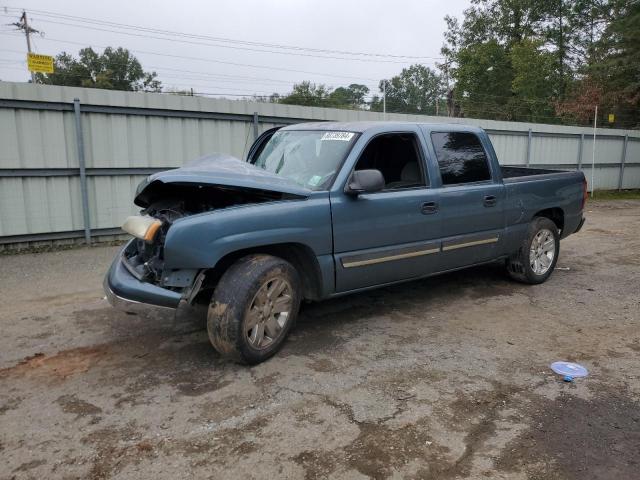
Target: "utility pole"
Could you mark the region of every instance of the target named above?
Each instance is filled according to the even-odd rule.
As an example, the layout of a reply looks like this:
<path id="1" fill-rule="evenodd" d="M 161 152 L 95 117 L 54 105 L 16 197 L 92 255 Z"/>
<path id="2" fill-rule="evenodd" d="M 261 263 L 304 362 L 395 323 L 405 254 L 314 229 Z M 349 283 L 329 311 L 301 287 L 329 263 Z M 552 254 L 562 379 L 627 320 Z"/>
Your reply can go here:
<path id="1" fill-rule="evenodd" d="M 447 117 L 453 116 L 454 105 L 453 104 L 453 97 L 451 93 L 451 90 L 449 78 L 449 61 L 448 57 L 445 57 L 445 76 L 446 82 L 447 88 L 446 86 L 446 91 Z M 451 102 L 449 101 L 451 97 Z"/>
<path id="2" fill-rule="evenodd" d="M 596 105 L 595 108 L 594 118 L 593 135 L 592 161 L 591 176 L 591 198 L 594 199 L 595 181 L 595 160 L 596 138 L 597 121 L 598 111 L 598 105 Z"/>
<path id="3" fill-rule="evenodd" d="M 30 33 L 39 33 L 41 32 L 29 26 L 26 11 L 23 10 L 22 16 L 20 17 L 20 21 L 12 24 L 13 25 L 24 31 L 26 37 L 28 53 L 32 53 L 31 44 Z M 31 72 L 32 83 L 36 83 L 35 73 Z"/>
<path id="4" fill-rule="evenodd" d="M 383 80 L 383 120 L 386 120 L 386 80 L 387 79 Z"/>

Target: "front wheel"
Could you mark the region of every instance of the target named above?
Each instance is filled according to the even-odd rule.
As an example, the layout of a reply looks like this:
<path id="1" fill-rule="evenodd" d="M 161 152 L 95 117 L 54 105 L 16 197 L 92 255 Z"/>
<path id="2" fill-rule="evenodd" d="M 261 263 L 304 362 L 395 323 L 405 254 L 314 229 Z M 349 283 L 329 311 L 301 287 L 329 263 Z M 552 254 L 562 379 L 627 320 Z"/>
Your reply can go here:
<path id="1" fill-rule="evenodd" d="M 527 235 L 518 251 L 508 259 L 506 263 L 508 272 L 513 279 L 524 283 L 539 284 L 547 280 L 554 270 L 558 257 L 560 245 L 560 238 L 558 229 L 554 222 L 544 217 L 537 217 L 530 223 Z"/>
<path id="2" fill-rule="evenodd" d="M 212 297 L 207 318 L 207 330 L 212 345 L 219 353 L 242 363 L 257 364 L 269 358 L 279 350 L 297 318 L 301 297 L 300 279 L 296 269 L 282 258 L 261 254 L 247 256 L 239 260 L 228 269 L 221 278 Z"/>

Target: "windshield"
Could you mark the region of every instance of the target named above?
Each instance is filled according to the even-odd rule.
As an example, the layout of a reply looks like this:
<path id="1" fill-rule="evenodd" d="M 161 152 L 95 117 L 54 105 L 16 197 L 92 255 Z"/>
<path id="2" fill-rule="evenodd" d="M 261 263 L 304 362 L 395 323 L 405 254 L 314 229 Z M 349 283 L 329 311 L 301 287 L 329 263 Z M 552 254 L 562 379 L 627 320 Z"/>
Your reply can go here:
<path id="1" fill-rule="evenodd" d="M 278 131 L 270 138 L 255 161 L 255 166 L 259 167 L 292 180 L 300 185 L 313 190 L 322 190 L 329 187 L 333 178 L 356 138 L 356 134 L 351 132 L 327 131 L 292 131 Z"/>

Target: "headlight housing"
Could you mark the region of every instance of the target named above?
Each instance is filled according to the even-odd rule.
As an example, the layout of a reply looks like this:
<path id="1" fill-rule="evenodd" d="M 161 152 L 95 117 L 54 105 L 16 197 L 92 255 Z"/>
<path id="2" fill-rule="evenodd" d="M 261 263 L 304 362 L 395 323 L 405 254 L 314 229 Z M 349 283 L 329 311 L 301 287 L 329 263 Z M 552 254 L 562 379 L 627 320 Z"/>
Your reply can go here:
<path id="1" fill-rule="evenodd" d="M 154 239 L 162 224 L 160 220 L 145 216 L 130 216 L 125 221 L 121 228 L 128 233 L 149 243 L 153 242 Z"/>

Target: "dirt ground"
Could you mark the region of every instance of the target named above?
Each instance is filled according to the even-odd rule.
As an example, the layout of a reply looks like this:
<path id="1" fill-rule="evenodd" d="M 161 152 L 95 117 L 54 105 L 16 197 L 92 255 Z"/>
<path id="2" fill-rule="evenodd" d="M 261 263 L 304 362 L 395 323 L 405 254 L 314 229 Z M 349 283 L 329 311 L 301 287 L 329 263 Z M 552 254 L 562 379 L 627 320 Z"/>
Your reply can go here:
<path id="1" fill-rule="evenodd" d="M 281 353 L 266 363 L 249 369 L 218 358 L 199 323 L 165 314 L 128 315 L 108 307 L 101 290 L 102 277 L 117 250 L 116 246 L 0 257 L 0 478 L 155 478 L 251 478 L 340 479 L 383 478 L 640 479 L 640 200 L 590 203 L 584 231 L 562 242 L 559 268 L 545 285 L 527 286 L 510 282 L 498 266 L 487 266 L 322 303 L 305 305 L 298 325 Z M 555 360 L 576 360 L 590 369 L 590 377 L 565 384 L 547 368 Z"/>

